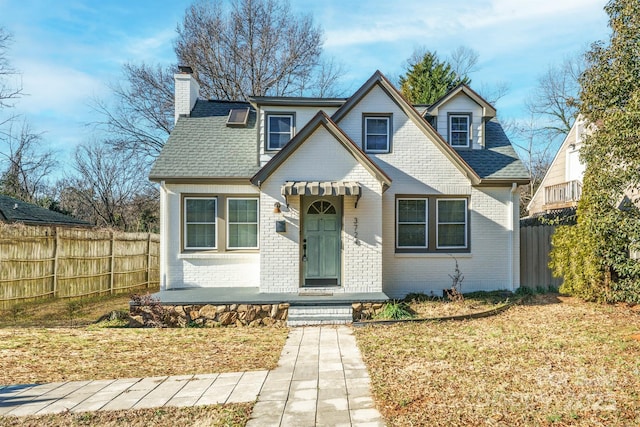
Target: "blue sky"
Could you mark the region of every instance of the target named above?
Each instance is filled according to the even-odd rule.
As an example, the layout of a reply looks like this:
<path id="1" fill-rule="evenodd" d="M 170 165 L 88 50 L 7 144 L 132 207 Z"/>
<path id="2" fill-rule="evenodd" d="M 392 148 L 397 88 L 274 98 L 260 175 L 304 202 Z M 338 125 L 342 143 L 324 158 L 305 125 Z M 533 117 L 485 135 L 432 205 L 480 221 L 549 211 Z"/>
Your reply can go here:
<path id="1" fill-rule="evenodd" d="M 361 1 L 327 0 L 322 1 L 292 0 L 290 5 L 296 13 L 312 13 L 316 22 L 325 30 L 325 53 L 343 64 L 347 72 L 341 83 L 348 97 L 377 69 L 394 79 L 401 73 L 403 64 L 416 47 L 425 46 L 445 57 L 458 46 L 467 46 L 479 52 L 478 71 L 471 75 L 473 88 L 507 81 L 511 91 L 495 105 L 501 117 L 508 120 L 526 119 L 523 103 L 535 88 L 537 79 L 551 65 L 584 50 L 594 41 L 607 39 L 607 17 L 603 10 L 606 0 L 377 0 Z M 109 98 L 108 83 L 119 79 L 122 63 L 139 62 L 168 64 L 175 61 L 172 46 L 176 26 L 191 2 L 186 0 L 0 0 L 0 25 L 14 34 L 9 60 L 21 73 L 25 95 L 16 105 L 15 112 L 23 114 L 35 131 L 44 132 L 44 141 L 66 158 L 78 143 L 96 138 L 94 130 L 86 124 L 98 119 L 89 106 L 92 97 Z"/>

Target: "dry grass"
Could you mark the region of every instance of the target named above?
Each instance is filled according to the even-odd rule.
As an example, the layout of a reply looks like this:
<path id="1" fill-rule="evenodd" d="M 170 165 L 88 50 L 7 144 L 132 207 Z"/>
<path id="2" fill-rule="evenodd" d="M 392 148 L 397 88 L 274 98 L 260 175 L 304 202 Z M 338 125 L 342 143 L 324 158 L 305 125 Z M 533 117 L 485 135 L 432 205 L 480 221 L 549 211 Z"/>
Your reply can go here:
<path id="1" fill-rule="evenodd" d="M 89 325 L 111 311 L 128 311 L 131 294 L 120 294 L 81 299 L 52 299 L 23 303 L 11 308 L 0 311 L 0 327 L 72 327 Z M 152 293 L 157 291 L 157 288 L 139 291 Z"/>
<path id="2" fill-rule="evenodd" d="M 502 292 L 489 292 L 465 295 L 464 300 L 453 302 L 437 299 L 423 301 L 417 300 L 409 301 L 409 306 L 417 318 L 437 318 L 471 314 L 483 312 L 498 308 L 511 301 L 518 300 L 521 298 L 515 295 L 507 296 Z"/>
<path id="3" fill-rule="evenodd" d="M 0 384 L 36 383 L 93 379 L 103 379 L 243 371 L 275 368 L 287 335 L 287 330 L 283 328 L 145 329 L 118 328 L 114 329 L 89 329 L 85 328 L 63 329 L 22 328 L 18 329 L 0 329 Z"/>
<path id="4" fill-rule="evenodd" d="M 144 329 L 122 328 L 100 328 L 94 325 L 75 327 L 69 325 L 87 325 L 113 310 L 127 310 L 130 296 L 104 297 L 78 301 L 54 300 L 25 305 L 19 313 L 7 311 L 0 318 L 0 364 L 0 384 L 11 384 L 172 375 L 272 369 L 276 366 L 287 335 L 286 328 Z"/>
<path id="5" fill-rule="evenodd" d="M 203 427 L 216 426 L 244 426 L 248 420 L 253 404 L 249 403 L 180 408 L 166 407 L 154 409 L 90 412 L 74 414 L 70 413 L 51 415 L 20 417 L 0 417 L 0 426 L 5 427 L 23 426 L 32 427 L 92 426 L 115 427 L 119 426 L 138 427 L 168 427 L 199 426 Z"/>
<path id="6" fill-rule="evenodd" d="M 597 425 L 640 425 L 640 342 L 631 336 L 640 333 L 640 316 L 628 308 L 595 305 L 557 296 L 537 296 L 527 304 L 514 307 L 496 317 L 460 322 L 418 323 L 356 329 L 355 333 L 372 378 L 372 389 L 379 408 L 390 426 L 422 425 L 445 426 L 498 425 L 503 426 L 558 425 L 592 426 Z"/>

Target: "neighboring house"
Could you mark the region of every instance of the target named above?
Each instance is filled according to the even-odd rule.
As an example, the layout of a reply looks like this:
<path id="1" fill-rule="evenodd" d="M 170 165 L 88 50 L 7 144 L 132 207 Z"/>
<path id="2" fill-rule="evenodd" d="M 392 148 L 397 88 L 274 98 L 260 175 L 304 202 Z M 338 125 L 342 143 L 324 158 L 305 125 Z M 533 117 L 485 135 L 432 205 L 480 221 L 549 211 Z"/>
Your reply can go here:
<path id="1" fill-rule="evenodd" d="M 584 120 L 579 115 L 564 140 L 539 186 L 527 207 L 530 216 L 536 216 L 567 208 L 575 208 L 582 192 L 582 183 L 585 166 L 580 160 L 579 153 L 587 127 Z"/>
<path id="2" fill-rule="evenodd" d="M 261 295 L 310 291 L 350 294 L 381 293 L 396 299 L 414 291 L 442 295 L 442 289 L 451 287 L 456 258 L 464 278 L 463 291 L 519 288 L 519 185 L 528 183 L 528 174 L 496 118 L 496 109 L 466 85 L 460 85 L 420 114 L 379 71 L 375 73 L 349 99 L 254 97 L 248 102 L 207 101 L 198 98 L 198 85 L 189 73 L 176 74 L 176 126 L 150 172 L 150 179 L 161 184 L 161 290 L 196 288 L 258 288 Z"/>
<path id="3" fill-rule="evenodd" d="M 0 222 L 7 223 L 21 223 L 27 225 L 61 226 L 76 227 L 91 227 L 92 225 L 86 222 L 64 214 L 54 211 L 4 195 L 0 194 Z"/>

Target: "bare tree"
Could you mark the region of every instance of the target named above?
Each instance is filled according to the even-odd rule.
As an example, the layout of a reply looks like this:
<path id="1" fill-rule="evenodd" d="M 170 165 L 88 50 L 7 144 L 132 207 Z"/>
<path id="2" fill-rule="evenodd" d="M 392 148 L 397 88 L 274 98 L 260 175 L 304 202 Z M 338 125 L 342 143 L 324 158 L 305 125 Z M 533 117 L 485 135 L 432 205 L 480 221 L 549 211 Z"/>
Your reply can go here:
<path id="1" fill-rule="evenodd" d="M 22 122 L 21 126 L 17 131 L 14 126 L 16 121 L 11 121 L 7 130 L 0 131 L 0 165 L 3 165 L 0 177 L 0 192 L 34 204 L 47 190 L 47 180 L 56 165 L 53 151 L 42 148 L 42 135 L 34 133 L 26 122 Z"/>
<path id="2" fill-rule="evenodd" d="M 22 92 L 22 85 L 15 80 L 19 77 L 19 73 L 11 67 L 8 57 L 8 51 L 11 40 L 11 35 L 4 28 L 0 27 L 0 109 L 14 106 L 11 102 L 20 96 Z"/>
<path id="3" fill-rule="evenodd" d="M 61 195 L 61 207 L 79 217 L 100 226 L 107 226 L 119 228 L 123 230 L 140 230 L 139 213 L 150 214 L 141 209 L 143 199 L 147 200 L 146 206 L 153 212 L 157 212 L 157 193 L 147 179 L 145 167 L 136 167 L 135 162 L 127 152 L 115 150 L 105 144 L 95 142 L 78 146 L 76 150 L 74 160 L 75 175 L 67 176 L 62 184 L 65 188 Z"/>
<path id="4" fill-rule="evenodd" d="M 178 62 L 192 67 L 204 97 L 228 100 L 246 100 L 249 96 L 278 95 L 335 97 L 340 95 L 336 83 L 345 70 L 342 65 L 322 56 L 322 30 L 313 24 L 312 16 L 292 14 L 287 0 L 235 0 L 230 3 L 210 0 L 197 0 L 186 11 L 183 21 L 177 28 L 178 36 L 174 46 Z M 102 115 L 102 120 L 96 124 L 110 133 L 106 143 L 115 148 L 126 151 L 134 157 L 145 156 L 148 164 L 157 156 L 173 126 L 174 73 L 178 67 L 128 63 L 124 65 L 121 81 L 111 85 L 115 100 L 112 105 L 98 99 L 94 100 L 93 108 Z"/>
<path id="5" fill-rule="evenodd" d="M 472 73 L 478 70 L 477 65 L 479 57 L 479 53 L 473 49 L 465 46 L 458 46 L 450 55 L 448 61 L 451 64 L 454 71 L 458 76 L 461 79 L 468 76 Z"/>
<path id="6" fill-rule="evenodd" d="M 93 107 L 104 118 L 99 124 L 104 126 L 109 131 L 110 137 L 108 144 L 113 147 L 130 153 L 141 154 L 149 158 L 155 158 L 160 151 L 173 126 L 174 116 L 174 88 L 173 73 L 175 67 L 150 66 L 143 63 L 139 65 L 128 63 L 123 66 L 123 80 L 127 83 L 119 82 L 110 85 L 117 101 L 114 105 L 110 105 L 99 99 L 94 100 Z"/>
<path id="7" fill-rule="evenodd" d="M 549 66 L 546 72 L 538 78 L 538 83 L 531 96 L 526 103 L 527 107 L 531 113 L 544 119 L 543 129 L 549 132 L 549 137 L 553 138 L 559 135 L 564 135 L 569 132 L 575 120 L 578 110 L 577 100 L 579 96 L 580 85 L 578 80 L 584 69 L 585 65 L 584 54 L 580 54 L 565 58 L 561 64 Z"/>
<path id="8" fill-rule="evenodd" d="M 193 67 L 195 77 L 200 84 L 203 94 L 211 98 L 231 100 L 243 100 L 251 96 L 271 95 L 275 96 L 300 95 L 315 88 L 309 86 L 309 77 L 319 72 L 326 74 L 319 81 L 321 87 L 335 81 L 340 70 L 334 67 L 327 68 L 321 61 L 322 45 L 322 30 L 314 23 L 311 15 L 294 15 L 287 0 L 233 0 L 228 10 L 223 2 L 198 0 L 188 8 L 182 23 L 177 29 L 178 37 L 175 43 L 175 50 L 179 62 Z"/>

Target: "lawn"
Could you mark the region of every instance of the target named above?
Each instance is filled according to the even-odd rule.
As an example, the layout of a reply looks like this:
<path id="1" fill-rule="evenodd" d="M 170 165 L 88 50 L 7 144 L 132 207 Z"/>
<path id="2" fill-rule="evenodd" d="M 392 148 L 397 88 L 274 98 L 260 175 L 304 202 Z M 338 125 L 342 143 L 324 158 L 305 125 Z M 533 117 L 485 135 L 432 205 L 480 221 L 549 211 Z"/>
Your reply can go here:
<path id="1" fill-rule="evenodd" d="M 95 298 L 79 302 L 55 301 L 25 305 L 17 316 L 15 311 L 5 311 L 0 321 L 0 367 L 0 384 L 36 383 L 80 380 L 229 372 L 270 369 L 276 366 L 287 335 L 287 328 L 195 328 L 173 329 L 125 328 L 103 328 L 91 323 L 110 311 L 128 309 L 129 296 Z"/>
<path id="2" fill-rule="evenodd" d="M 50 415 L 21 417 L 0 417 L 0 427 L 72 427 L 87 426 L 118 427 L 122 426 L 133 427 L 185 427 L 196 426 L 219 427 L 244 426 L 249 418 L 253 403 L 243 403 L 241 404 L 234 404 L 180 408 L 168 407 L 149 409 L 118 411 L 105 411 L 78 413 L 66 413 Z"/>
<path id="3" fill-rule="evenodd" d="M 597 305 L 551 294 L 546 296 L 538 296 L 495 317 L 457 322 L 412 323 L 356 328 L 355 333 L 372 379 L 372 391 L 378 407 L 390 426 L 422 425 L 441 426 L 498 425 L 505 426 L 556 425 L 592 426 L 597 425 L 640 425 L 640 342 L 633 336 L 640 333 L 640 314 L 627 307 Z"/>
<path id="4" fill-rule="evenodd" d="M 272 369 L 276 367 L 288 332 L 287 328 L 216 328 L 156 329 L 106 328 L 94 323 L 100 317 L 113 311 L 124 311 L 128 309 L 129 296 L 110 296 L 75 301 L 55 300 L 21 305 L 17 310 L 6 310 L 0 314 L 0 384 L 13 384 L 173 375 Z M 103 411 L 77 414 L 67 413 L 53 415 L 26 417 L 0 417 L 0 426 L 85 426 L 89 425 L 112 426 L 245 426 L 254 403 L 247 403 L 183 408 L 161 408 L 149 410 Z"/>

